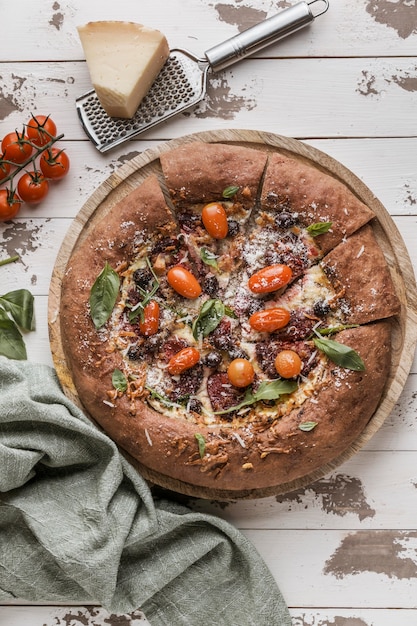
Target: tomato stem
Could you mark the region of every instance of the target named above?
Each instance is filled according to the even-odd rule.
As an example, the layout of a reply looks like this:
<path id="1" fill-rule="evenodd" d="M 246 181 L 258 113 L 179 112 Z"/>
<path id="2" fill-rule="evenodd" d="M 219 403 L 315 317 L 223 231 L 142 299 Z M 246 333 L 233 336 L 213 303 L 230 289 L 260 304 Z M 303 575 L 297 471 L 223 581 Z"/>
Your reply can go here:
<path id="1" fill-rule="evenodd" d="M 35 162 L 38 156 L 53 146 L 53 145 L 64 137 L 64 134 L 61 134 L 57 136 L 52 136 L 48 143 L 43 146 L 37 146 L 29 140 L 24 140 L 24 142 L 30 145 L 36 152 L 29 157 L 21 164 L 17 164 L 9 160 L 5 159 L 0 159 L 0 163 L 5 163 L 10 165 L 15 168 L 10 174 L 1 181 L 1 187 L 9 181 L 13 181 L 14 177 L 22 171 L 26 167 L 31 163 L 32 163 L 36 172 L 36 167 Z M 46 130 L 43 131 L 48 134 Z"/>
<path id="2" fill-rule="evenodd" d="M 0 266 L 1 266 L 18 261 L 21 258 L 17 255 L 1 260 L 0 261 Z"/>

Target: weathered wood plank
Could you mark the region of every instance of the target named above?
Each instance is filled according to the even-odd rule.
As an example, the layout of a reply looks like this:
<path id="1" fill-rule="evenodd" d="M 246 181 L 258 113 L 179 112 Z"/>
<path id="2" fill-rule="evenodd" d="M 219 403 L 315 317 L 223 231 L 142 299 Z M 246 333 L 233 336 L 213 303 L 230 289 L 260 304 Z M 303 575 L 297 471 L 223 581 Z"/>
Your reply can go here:
<path id="1" fill-rule="evenodd" d="M 391 215 L 417 215 L 417 180 L 415 174 L 417 170 L 417 137 L 397 139 L 329 139 L 309 140 L 305 142 L 337 159 L 361 179 L 380 200 Z M 24 204 L 18 217 L 74 217 L 93 192 L 106 178 L 127 161 L 149 148 L 156 148 L 161 141 L 143 139 L 133 140 L 116 148 L 105 155 L 100 154 L 89 141 L 67 141 L 65 137 L 58 145 L 66 150 L 71 160 L 71 168 L 67 178 L 51 185 L 48 198 L 35 208 Z M 2 128 L 7 127 L 4 121 Z"/>
<path id="2" fill-rule="evenodd" d="M 120 615 L 112 614 L 97 606 L 0 606 L 0 623 L 10 626 L 70 626 L 77 626 L 81 624 L 85 626 L 146 626 L 150 623 L 137 610 L 130 614 Z M 399 609 L 363 609 L 359 608 L 345 609 L 301 609 L 289 607 L 293 626 L 393 626 L 393 624 L 400 624 L 410 626 L 417 626 L 417 614 L 415 610 Z M 215 611 L 212 618 L 215 619 Z"/>
<path id="3" fill-rule="evenodd" d="M 289 606 L 345 608 L 358 605 L 362 608 L 390 608 L 417 609 L 417 529 L 408 530 L 367 530 L 353 531 L 320 530 L 307 532 L 303 530 L 272 530 L 268 531 L 244 530 L 247 537 L 254 542 L 278 583 Z"/>
<path id="4" fill-rule="evenodd" d="M 71 4 L 55 3 L 43 6 L 43 11 L 21 11 L 22 2 L 9 5 L 0 25 L 0 33 L 3 44 L 3 59 L 8 60 L 75 60 L 83 58 L 76 26 L 91 20 L 104 19 L 116 19 L 140 22 L 163 31 L 172 47 L 186 48 L 201 57 L 205 50 L 297 2 L 274 2 L 270 0 L 255 0 L 249 4 L 231 3 L 209 3 L 205 0 L 157 0 L 134 7 L 127 2 L 103 5 L 99 0 L 72 0 Z M 348 3 L 332 1 L 327 13 L 306 29 L 267 49 L 262 55 L 288 57 L 311 56 L 362 56 L 415 55 L 417 50 L 417 24 L 414 3 L 352 0 Z M 25 35 L 25 47 L 14 35 L 17 22 Z"/>
<path id="5" fill-rule="evenodd" d="M 329 529 L 355 529 L 390 530 L 416 527 L 415 493 L 417 484 L 417 477 L 413 480 L 417 459 L 417 450 L 407 452 L 396 450 L 371 451 L 364 449 L 327 476 L 307 487 L 285 495 L 249 501 L 222 503 L 198 500 L 188 502 L 192 509 L 215 514 L 227 520 L 241 529 Z M 400 432 L 402 427 L 398 424 L 395 431 Z M 417 415 L 417 403 L 413 414 Z"/>
<path id="6" fill-rule="evenodd" d="M 146 139 L 164 139 L 190 133 L 230 127 L 271 131 L 298 138 L 343 137 L 404 137 L 417 135 L 415 112 L 417 105 L 417 67 L 415 58 L 396 57 L 387 59 L 377 58 L 344 60 L 328 58 L 247 60 L 210 78 L 205 99 L 191 114 L 183 114 L 147 133 Z M 0 102 L 0 117 L 3 121 L 2 130 L 21 126 L 27 119 L 28 111 L 52 113 L 69 140 L 86 138 L 78 120 L 74 104 L 74 99 L 92 87 L 85 62 L 49 63 L 21 63 L 17 72 L 15 64 L 1 63 L 2 95 Z"/>

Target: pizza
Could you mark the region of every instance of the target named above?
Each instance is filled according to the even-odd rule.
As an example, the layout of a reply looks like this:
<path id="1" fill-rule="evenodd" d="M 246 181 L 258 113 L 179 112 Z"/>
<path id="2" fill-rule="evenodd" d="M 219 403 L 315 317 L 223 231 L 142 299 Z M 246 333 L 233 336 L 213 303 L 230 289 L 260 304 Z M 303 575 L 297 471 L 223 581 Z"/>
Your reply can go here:
<path id="1" fill-rule="evenodd" d="M 81 405 L 96 423 L 136 461 L 151 481 L 177 485 L 180 492 L 190 486 L 233 496 L 261 492 L 300 479 L 338 458 L 359 436 L 380 404 L 390 371 L 392 325 L 401 308 L 387 261 L 374 233 L 375 213 L 343 182 L 305 158 L 277 150 L 222 143 L 195 141 L 161 152 L 157 171 L 152 171 L 89 230 L 74 248 L 61 283 L 60 330 L 66 361 Z"/>

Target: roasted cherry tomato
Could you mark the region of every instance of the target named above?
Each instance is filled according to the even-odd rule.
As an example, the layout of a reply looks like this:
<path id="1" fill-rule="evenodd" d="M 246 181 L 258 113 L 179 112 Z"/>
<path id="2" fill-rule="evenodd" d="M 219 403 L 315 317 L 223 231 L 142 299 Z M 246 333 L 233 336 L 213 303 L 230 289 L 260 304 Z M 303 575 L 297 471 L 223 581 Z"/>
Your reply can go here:
<path id="1" fill-rule="evenodd" d="M 202 289 L 198 281 L 192 273 L 184 267 L 180 265 L 176 265 L 169 270 L 167 274 L 167 280 L 171 287 L 179 294 L 189 299 L 195 299 L 202 293 Z"/>
<path id="2" fill-rule="evenodd" d="M 196 348 L 188 347 L 181 350 L 177 353 L 173 355 L 169 361 L 168 366 L 168 372 L 172 375 L 177 375 L 189 369 L 198 363 L 200 359 L 200 353 Z"/>
<path id="3" fill-rule="evenodd" d="M 242 358 L 235 358 L 229 365 L 227 370 L 227 374 L 231 384 L 237 387 L 241 388 L 245 387 L 249 385 L 253 382 L 255 373 L 253 366 L 250 361 Z"/>
<path id="4" fill-rule="evenodd" d="M 70 168 L 70 161 L 65 151 L 57 148 L 50 148 L 41 154 L 39 165 L 41 170 L 45 177 L 49 179 L 59 180 L 67 174 Z"/>
<path id="5" fill-rule="evenodd" d="M 8 160 L 15 164 L 22 164 L 32 155 L 33 148 L 30 144 L 27 136 L 23 133 L 21 134 L 17 132 L 11 132 L 4 137 L 1 145 L 4 159 Z"/>
<path id="6" fill-rule="evenodd" d="M 302 362 L 299 356 L 295 351 L 291 350 L 283 350 L 279 352 L 275 359 L 275 368 L 277 372 L 281 377 L 286 378 L 292 378 L 299 375 L 301 371 L 302 367 Z"/>
<path id="7" fill-rule="evenodd" d="M 153 335 L 158 332 L 159 326 L 159 322 L 160 308 L 158 302 L 151 300 L 145 307 L 143 313 L 144 320 L 139 322 L 140 333 L 145 336 L 149 336 Z"/>
<path id="8" fill-rule="evenodd" d="M 56 134 L 57 130 L 55 122 L 48 116 L 39 115 L 33 116 L 27 125 L 27 135 L 33 144 L 39 147 L 46 145 Z"/>
<path id="9" fill-rule="evenodd" d="M 21 202 L 17 195 L 9 190 L 5 189 L 0 189 L 0 220 L 5 221 L 11 219 L 16 216 L 19 211 L 21 206 Z"/>
<path id="10" fill-rule="evenodd" d="M 266 309 L 253 313 L 249 319 L 249 324 L 254 330 L 262 332 L 273 332 L 286 326 L 290 320 L 290 312 L 283 308 L 278 307 L 274 308 Z"/>
<path id="11" fill-rule="evenodd" d="M 248 279 L 248 287 L 252 292 L 261 294 L 266 293 L 270 293 L 279 289 L 287 284 L 292 279 L 292 272 L 289 266 L 281 264 L 274 264 L 276 265 L 267 266 L 256 272 Z"/>
<path id="12" fill-rule="evenodd" d="M 11 168 L 10 164 L 3 161 L 4 156 L 3 158 L 2 156 L 0 159 L 0 183 L 6 178 L 7 178 L 10 173 Z"/>
<path id="13" fill-rule="evenodd" d="M 208 204 L 203 207 L 201 216 L 203 224 L 209 235 L 216 239 L 222 239 L 226 237 L 229 229 L 226 212 L 221 203 L 213 202 Z"/>
<path id="14" fill-rule="evenodd" d="M 42 201 L 47 196 L 49 189 L 49 183 L 42 174 L 33 171 L 31 172 L 27 172 L 21 176 L 18 182 L 17 191 L 20 198 L 25 202 L 33 204 L 36 204 Z"/>

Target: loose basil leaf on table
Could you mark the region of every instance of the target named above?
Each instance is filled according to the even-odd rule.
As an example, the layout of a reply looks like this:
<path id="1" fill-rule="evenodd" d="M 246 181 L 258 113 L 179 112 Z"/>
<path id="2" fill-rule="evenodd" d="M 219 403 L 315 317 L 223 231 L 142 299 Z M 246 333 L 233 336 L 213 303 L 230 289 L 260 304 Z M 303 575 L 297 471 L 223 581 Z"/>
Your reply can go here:
<path id="1" fill-rule="evenodd" d="M 0 304 L 4 310 L 8 312 L 18 326 L 24 330 L 31 331 L 35 329 L 34 312 L 34 297 L 27 289 L 19 289 L 0 296 Z"/>
<path id="2" fill-rule="evenodd" d="M 0 354 L 10 359 L 19 360 L 23 360 L 27 359 L 27 354 L 26 349 L 22 335 L 14 321 L 9 318 L 5 312 L 0 309 Z"/>
<path id="3" fill-rule="evenodd" d="M 362 359 L 357 352 L 350 347 L 330 339 L 326 339 L 314 338 L 313 341 L 317 348 L 326 354 L 330 360 L 341 367 L 355 371 L 365 371 L 365 365 Z"/>
<path id="4" fill-rule="evenodd" d="M 96 279 L 91 289 L 89 301 L 90 305 L 91 317 L 96 328 L 99 329 L 106 323 L 110 316 L 116 303 L 120 285 L 120 277 L 106 261 L 105 266 Z"/>

